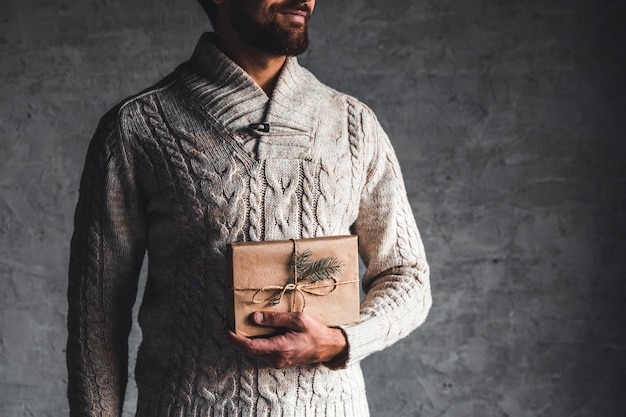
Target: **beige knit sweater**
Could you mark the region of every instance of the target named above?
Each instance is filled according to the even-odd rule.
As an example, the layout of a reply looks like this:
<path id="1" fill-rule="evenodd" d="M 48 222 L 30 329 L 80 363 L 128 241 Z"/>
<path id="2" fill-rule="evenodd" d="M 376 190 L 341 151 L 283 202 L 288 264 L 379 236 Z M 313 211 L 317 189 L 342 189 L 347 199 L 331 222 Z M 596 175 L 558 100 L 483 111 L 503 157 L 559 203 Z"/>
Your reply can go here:
<path id="1" fill-rule="evenodd" d="M 190 60 L 156 86 L 116 107 L 103 118 L 90 145 L 81 184 L 70 260 L 68 337 L 69 398 L 72 416 L 120 416 L 127 379 L 128 338 L 140 267 L 147 250 L 149 274 L 138 320 L 144 335 L 137 358 L 136 377 L 139 392 L 137 417 L 262 416 L 368 416 L 368 409 L 359 361 L 402 338 L 425 320 L 431 301 L 427 263 L 393 149 L 372 112 L 359 101 L 328 88 L 289 57 L 270 99 L 250 77 L 214 46 L 212 35 L 204 34 Z M 349 343 L 349 358 L 332 369 L 324 364 L 276 370 L 234 351 L 225 341 L 225 248 L 230 241 L 271 240 L 348 234 L 359 234 L 361 256 L 367 268 L 362 283 L 367 296 L 362 304 L 360 324 L 343 327 Z"/>

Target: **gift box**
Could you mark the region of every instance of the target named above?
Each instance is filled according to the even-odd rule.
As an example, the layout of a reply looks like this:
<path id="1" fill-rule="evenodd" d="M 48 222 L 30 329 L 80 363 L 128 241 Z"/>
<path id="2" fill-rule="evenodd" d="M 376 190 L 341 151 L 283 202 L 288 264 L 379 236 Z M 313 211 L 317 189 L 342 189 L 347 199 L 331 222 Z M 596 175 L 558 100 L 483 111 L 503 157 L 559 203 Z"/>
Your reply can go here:
<path id="1" fill-rule="evenodd" d="M 237 242 L 229 245 L 228 264 L 229 287 L 228 292 L 228 323 L 231 330 L 238 334 L 251 337 L 275 334 L 279 329 L 256 325 L 249 320 L 253 312 L 261 310 L 266 311 L 289 312 L 304 311 L 325 325 L 332 326 L 356 323 L 359 319 L 359 296 L 358 245 L 357 236 L 349 235 L 293 240 L 252 242 Z"/>

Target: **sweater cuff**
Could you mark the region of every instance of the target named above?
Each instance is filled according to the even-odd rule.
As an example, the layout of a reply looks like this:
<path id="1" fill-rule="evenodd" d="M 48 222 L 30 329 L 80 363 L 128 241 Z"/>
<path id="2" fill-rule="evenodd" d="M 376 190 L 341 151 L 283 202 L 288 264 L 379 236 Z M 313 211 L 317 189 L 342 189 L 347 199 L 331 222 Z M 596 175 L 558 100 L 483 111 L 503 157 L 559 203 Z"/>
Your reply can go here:
<path id="1" fill-rule="evenodd" d="M 367 357 L 374 352 L 382 350 L 385 346 L 381 339 L 381 332 L 384 332 L 384 327 L 379 324 L 380 318 L 369 318 L 366 323 L 361 323 L 352 325 L 342 326 L 341 328 L 346 336 L 348 344 L 347 354 L 342 367 L 347 367 L 359 362 Z"/>

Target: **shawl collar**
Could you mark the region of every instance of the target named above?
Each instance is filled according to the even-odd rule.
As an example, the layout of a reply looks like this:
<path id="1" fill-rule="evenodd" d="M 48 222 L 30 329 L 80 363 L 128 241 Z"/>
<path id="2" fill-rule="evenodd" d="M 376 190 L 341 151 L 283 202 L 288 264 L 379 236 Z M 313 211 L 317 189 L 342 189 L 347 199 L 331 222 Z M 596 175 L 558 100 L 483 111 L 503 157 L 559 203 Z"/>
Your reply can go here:
<path id="1" fill-rule="evenodd" d="M 216 37 L 214 33 L 205 33 L 199 40 L 191 58 L 183 67 L 182 78 L 197 102 L 239 140 L 249 143 L 251 135 L 258 137 L 257 154 L 258 158 L 307 157 L 317 126 L 324 87 L 309 71 L 300 66 L 295 57 L 288 57 L 281 71 L 271 98 L 268 98 L 266 94 L 244 70 L 219 50 L 216 45 Z M 251 131 L 250 125 L 267 122 L 271 127 L 269 132 Z M 286 150 L 285 145 L 292 149 Z"/>

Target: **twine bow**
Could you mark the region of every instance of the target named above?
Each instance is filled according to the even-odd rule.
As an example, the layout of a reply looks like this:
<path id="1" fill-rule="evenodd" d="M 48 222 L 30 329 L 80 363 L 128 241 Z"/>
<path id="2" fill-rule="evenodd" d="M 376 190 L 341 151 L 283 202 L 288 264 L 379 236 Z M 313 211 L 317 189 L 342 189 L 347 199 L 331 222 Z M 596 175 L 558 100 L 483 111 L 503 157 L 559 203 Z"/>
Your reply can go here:
<path id="1" fill-rule="evenodd" d="M 259 288 L 233 288 L 237 291 L 255 291 L 251 301 L 255 304 L 269 303 L 272 307 L 280 304 L 285 294 L 290 293 L 299 294 L 302 299 L 302 309 L 299 311 L 304 311 L 306 304 L 306 294 L 318 296 L 328 296 L 340 285 L 358 282 L 358 280 L 354 280 L 339 282 L 332 276 L 325 277 L 324 280 L 329 280 L 333 282 L 327 283 L 300 281 L 299 272 L 297 265 L 297 257 L 298 253 L 296 239 L 290 239 L 293 244 L 292 257 L 292 262 L 293 282 L 287 282 L 284 286 L 276 285 L 270 285 Z M 263 299 L 258 299 L 259 294 L 268 291 L 275 291 L 272 295 Z M 294 311 L 296 304 L 296 296 L 293 296 L 290 311 Z"/>

